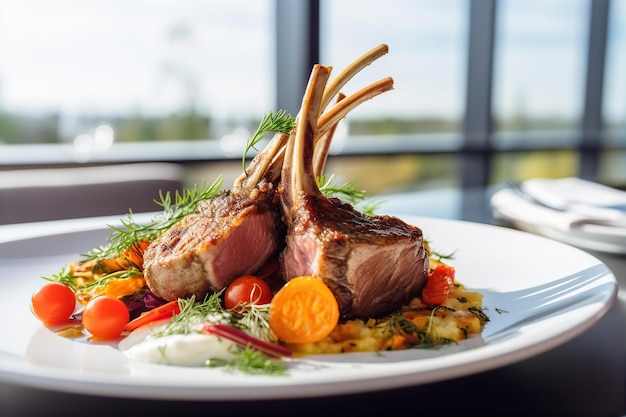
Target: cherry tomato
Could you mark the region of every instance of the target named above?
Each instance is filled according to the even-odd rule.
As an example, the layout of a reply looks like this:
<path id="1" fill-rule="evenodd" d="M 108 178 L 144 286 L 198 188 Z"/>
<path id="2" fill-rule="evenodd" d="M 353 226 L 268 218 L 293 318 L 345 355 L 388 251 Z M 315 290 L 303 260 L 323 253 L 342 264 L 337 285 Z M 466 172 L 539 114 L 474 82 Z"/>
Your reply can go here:
<path id="1" fill-rule="evenodd" d="M 120 336 L 130 318 L 130 314 L 128 309 L 124 302 L 117 298 L 106 296 L 99 296 L 89 301 L 90 302 L 84 308 L 82 316 L 83 324 L 86 330 L 96 338 L 106 340 L 114 339 Z"/>
<path id="2" fill-rule="evenodd" d="M 267 304 L 271 302 L 272 298 L 272 293 L 270 288 L 266 281 L 256 276 L 246 275 L 236 279 L 229 285 L 224 294 L 224 304 L 226 309 L 230 310 L 234 310 L 238 308 L 244 308 L 248 304 Z"/>
<path id="3" fill-rule="evenodd" d="M 75 309 L 76 305 L 76 299 L 72 290 L 67 286 L 57 282 L 53 282 L 45 285 L 40 288 L 32 295 L 31 302 L 31 310 L 35 316 L 47 326 L 52 326 L 62 324 L 68 321 Z"/>
<path id="4" fill-rule="evenodd" d="M 422 301 L 427 304 L 432 305 L 440 305 L 445 302 L 448 296 L 454 289 L 455 271 L 454 267 L 444 264 L 438 264 L 435 268 L 429 275 L 425 286 L 422 291 Z"/>

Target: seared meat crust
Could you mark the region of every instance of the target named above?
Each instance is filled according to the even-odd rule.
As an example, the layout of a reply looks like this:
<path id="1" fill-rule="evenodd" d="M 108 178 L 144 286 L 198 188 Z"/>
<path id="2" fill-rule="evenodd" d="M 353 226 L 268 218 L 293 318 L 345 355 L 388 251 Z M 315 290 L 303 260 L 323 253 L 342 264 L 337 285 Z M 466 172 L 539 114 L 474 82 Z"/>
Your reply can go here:
<path id="1" fill-rule="evenodd" d="M 343 318 L 362 318 L 377 317 L 396 310 L 419 293 L 425 282 L 428 269 L 428 255 L 424 248 L 422 230 L 392 216 L 368 216 L 357 211 L 350 205 L 333 198 L 321 198 L 305 195 L 300 197 L 301 204 L 287 233 L 286 247 L 281 256 L 282 272 L 286 279 L 301 275 L 316 276 L 328 285 L 336 297 Z"/>
<path id="2" fill-rule="evenodd" d="M 210 200 L 206 200 L 199 205 L 197 210 L 166 231 L 150 244 L 144 255 L 144 269 L 147 285 L 154 294 L 167 300 L 172 300 L 195 295 L 197 299 L 203 299 L 207 293 L 223 289 L 238 276 L 256 272 L 268 259 L 283 248 L 284 227 L 280 220 L 279 208 L 274 202 L 274 191 L 270 184 L 264 183 L 250 197 L 227 191 Z"/>

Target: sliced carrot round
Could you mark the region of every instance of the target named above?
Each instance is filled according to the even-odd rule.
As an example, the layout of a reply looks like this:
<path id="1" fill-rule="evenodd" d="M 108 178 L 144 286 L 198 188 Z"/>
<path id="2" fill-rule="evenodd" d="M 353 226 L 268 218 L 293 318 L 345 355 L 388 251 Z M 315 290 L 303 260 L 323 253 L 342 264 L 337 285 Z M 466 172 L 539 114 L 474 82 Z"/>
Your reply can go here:
<path id="1" fill-rule="evenodd" d="M 300 276 L 290 280 L 275 294 L 270 306 L 269 317 L 270 328 L 280 340 L 289 343 L 314 343 L 319 341 L 330 334 L 337 324 L 339 319 L 339 311 L 338 304 L 331 290 L 320 280 L 312 276 Z"/>

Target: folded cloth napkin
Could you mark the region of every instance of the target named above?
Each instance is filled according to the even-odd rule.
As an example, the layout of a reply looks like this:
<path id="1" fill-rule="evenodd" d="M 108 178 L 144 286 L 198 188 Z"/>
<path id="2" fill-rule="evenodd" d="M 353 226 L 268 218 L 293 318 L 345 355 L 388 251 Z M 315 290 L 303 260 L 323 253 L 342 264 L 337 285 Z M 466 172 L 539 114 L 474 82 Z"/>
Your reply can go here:
<path id="1" fill-rule="evenodd" d="M 620 252 L 626 249 L 626 192 L 593 182 L 575 178 L 551 179 L 536 178 L 523 182 L 520 189 L 528 195 L 507 186 L 495 192 L 491 199 L 494 218 L 511 222 L 525 230 L 570 242 L 579 246 L 596 247 L 593 241 L 605 243 L 609 243 Z"/>
<path id="2" fill-rule="evenodd" d="M 528 192 L 536 199 L 549 206 L 559 209 L 566 210 L 578 207 L 603 208 L 613 209 L 622 214 L 626 211 L 626 192 L 619 190 L 597 183 L 576 178 L 571 177 L 555 180 L 538 178 L 525 181 L 522 185 L 523 189 Z M 608 212 L 608 216 L 612 215 Z"/>

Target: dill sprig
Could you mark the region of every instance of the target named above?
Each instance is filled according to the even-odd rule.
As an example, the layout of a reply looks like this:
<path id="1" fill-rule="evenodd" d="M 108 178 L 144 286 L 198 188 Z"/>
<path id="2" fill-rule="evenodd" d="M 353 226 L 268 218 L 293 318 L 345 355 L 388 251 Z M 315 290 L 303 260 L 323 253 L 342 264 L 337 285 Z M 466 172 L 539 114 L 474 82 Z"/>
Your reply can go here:
<path id="1" fill-rule="evenodd" d="M 380 201 L 372 201 L 366 202 L 365 191 L 357 188 L 357 182 L 354 180 L 350 180 L 343 184 L 337 184 L 335 180 L 334 173 L 327 177 L 326 175 L 322 174 L 315 180 L 319 189 L 324 195 L 336 197 L 345 202 L 351 204 L 360 211 L 368 215 L 373 215 L 381 203 Z"/>
<path id="2" fill-rule="evenodd" d="M 446 253 L 446 254 L 435 251 L 433 251 L 431 252 L 431 256 L 433 256 L 439 261 L 446 260 L 450 260 L 454 259 L 455 253 L 456 255 L 456 250 L 450 253 Z"/>
<path id="3" fill-rule="evenodd" d="M 420 342 L 413 346 L 415 348 L 433 348 L 447 344 L 456 343 L 456 341 L 452 339 L 437 336 L 433 328 L 433 320 L 436 309 L 443 308 L 447 309 L 447 307 L 440 306 L 433 309 L 430 314 L 428 324 L 425 328 L 421 328 L 410 320 L 402 316 L 401 312 L 391 313 L 382 324 L 384 327 L 384 331 L 390 338 L 395 334 L 401 332 L 408 334 L 413 334 L 417 335 Z"/>
<path id="4" fill-rule="evenodd" d="M 286 375 L 288 370 L 287 365 L 271 358 L 261 352 L 250 347 L 238 347 L 235 357 L 232 360 L 212 359 L 206 362 L 206 367 L 224 367 L 227 372 L 242 372 L 246 374 L 257 375 Z"/>
<path id="5" fill-rule="evenodd" d="M 334 196 L 339 198 L 343 201 L 353 204 L 353 205 L 361 201 L 365 198 L 365 191 L 357 189 L 355 180 L 351 180 L 341 185 L 336 184 L 334 174 L 327 176 L 323 174 L 316 179 L 319 190 L 326 196 Z"/>
<path id="6" fill-rule="evenodd" d="M 378 210 L 383 201 L 379 200 L 374 200 L 370 201 L 364 200 L 364 201 L 357 205 L 357 209 L 363 213 L 371 216 L 375 214 Z"/>
<path id="7" fill-rule="evenodd" d="M 195 296 L 185 299 L 178 299 L 180 309 L 180 313 L 174 316 L 170 322 L 160 331 L 153 333 L 153 337 L 160 337 L 178 334 L 189 334 L 195 332 L 194 325 L 205 322 L 208 316 L 213 316 L 228 324 L 233 321 L 232 315 L 224 310 L 220 303 L 220 296 L 222 292 L 215 292 L 217 293 L 208 294 L 202 302 L 196 302 Z"/>
<path id="8" fill-rule="evenodd" d="M 275 113 L 270 112 L 263 117 L 256 131 L 253 135 L 247 142 L 242 158 L 242 168 L 245 173 L 246 171 L 246 164 L 245 164 L 248 152 L 252 149 L 257 150 L 256 146 L 263 138 L 266 133 L 271 132 L 277 132 L 287 134 L 293 130 L 295 126 L 295 118 L 290 115 L 283 110 L 280 110 L 274 114 Z"/>
<path id="9" fill-rule="evenodd" d="M 73 274 L 71 269 L 69 265 L 66 265 L 58 274 L 54 274 L 50 277 L 41 277 L 48 281 L 54 282 L 58 282 L 67 286 L 75 292 L 77 289 L 77 285 L 73 278 Z"/>
<path id="10" fill-rule="evenodd" d="M 116 256 L 136 243 L 143 240 L 153 240 L 164 231 L 171 227 L 185 216 L 195 211 L 200 202 L 214 197 L 222 187 L 223 177 L 221 176 L 209 186 L 195 186 L 191 188 L 184 188 L 182 192 L 176 191 L 173 201 L 171 192 L 164 193 L 159 192 L 159 200 L 155 200 L 156 204 L 162 207 L 162 211 L 153 217 L 150 223 L 143 225 L 136 222 L 131 211 L 127 214 L 125 219 L 121 219 L 122 227 L 108 225 L 113 231 L 109 237 L 107 246 L 97 248 L 83 255 L 85 260 L 98 259 L 104 259 Z"/>
<path id="11" fill-rule="evenodd" d="M 269 305 L 245 304 L 246 311 L 237 321 L 237 327 L 241 328 L 248 331 L 254 336 L 266 341 L 275 342 L 277 341 L 276 337 L 269 327 Z"/>
<path id="12" fill-rule="evenodd" d="M 477 307 L 470 307 L 469 306 L 468 311 L 472 313 L 478 317 L 482 325 L 489 322 L 490 318 L 483 312 L 483 310 Z M 496 311 L 498 311 L 497 308 Z"/>

